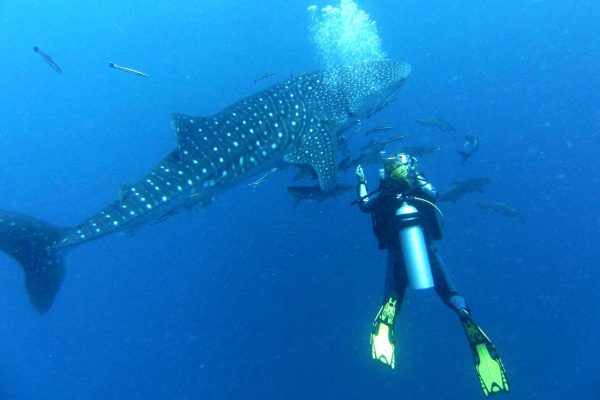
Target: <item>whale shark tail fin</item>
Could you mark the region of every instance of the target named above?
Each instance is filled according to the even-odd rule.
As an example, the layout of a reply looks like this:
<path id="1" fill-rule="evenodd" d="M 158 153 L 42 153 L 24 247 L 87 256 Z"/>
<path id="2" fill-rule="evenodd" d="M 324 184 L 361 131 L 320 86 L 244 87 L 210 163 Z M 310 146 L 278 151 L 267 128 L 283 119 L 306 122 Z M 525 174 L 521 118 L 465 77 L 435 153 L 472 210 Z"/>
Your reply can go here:
<path id="1" fill-rule="evenodd" d="M 44 314 L 49 310 L 60 287 L 65 271 L 59 244 L 64 237 L 68 228 L 56 227 L 38 219 L 23 215 L 0 210 L 0 250 L 6 253 L 24 268 L 26 289 L 31 303 L 40 314 Z"/>

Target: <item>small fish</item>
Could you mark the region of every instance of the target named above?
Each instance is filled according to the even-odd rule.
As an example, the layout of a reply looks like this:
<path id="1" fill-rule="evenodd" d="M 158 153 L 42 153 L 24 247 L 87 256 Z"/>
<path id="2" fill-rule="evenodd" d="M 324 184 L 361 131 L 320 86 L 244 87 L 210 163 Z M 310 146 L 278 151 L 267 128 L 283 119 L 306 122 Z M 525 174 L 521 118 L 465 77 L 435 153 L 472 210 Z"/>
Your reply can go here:
<path id="1" fill-rule="evenodd" d="M 394 127 L 392 126 L 377 126 L 366 131 L 366 134 L 368 137 L 369 133 L 375 133 L 386 132 L 394 129 Z"/>
<path id="2" fill-rule="evenodd" d="M 462 158 L 462 165 L 467 161 L 478 151 L 479 147 L 479 137 L 475 135 L 465 135 L 465 141 L 463 145 L 463 150 L 456 151 Z"/>
<path id="3" fill-rule="evenodd" d="M 341 160 L 338 164 L 338 170 L 343 171 L 349 170 L 351 168 L 358 164 L 358 160 L 360 159 L 360 155 L 356 160 L 352 159 L 352 155 L 347 155 L 346 157 Z"/>
<path id="4" fill-rule="evenodd" d="M 515 220 L 521 223 L 526 223 L 527 216 L 518 212 L 511 206 L 505 203 L 499 202 L 477 202 L 476 205 L 480 208 L 488 211 L 497 213 L 501 215 Z"/>
<path id="5" fill-rule="evenodd" d="M 291 186 L 287 187 L 287 191 L 294 197 L 294 208 L 297 207 L 300 202 L 304 200 L 313 200 L 318 202 L 322 202 L 330 198 L 338 196 L 355 189 L 355 185 L 341 184 L 337 184 L 334 189 L 328 192 L 324 192 L 319 185 L 309 186 Z"/>
<path id="6" fill-rule="evenodd" d="M 400 141 L 406 138 L 406 135 L 397 136 L 382 140 L 373 140 L 365 145 L 361 149 L 363 153 L 368 152 L 375 153 L 379 153 L 384 150 L 386 146 L 390 144 L 395 142 Z"/>
<path id="7" fill-rule="evenodd" d="M 386 107 L 392 102 L 396 99 L 396 91 L 382 101 L 380 103 L 373 106 L 366 112 L 366 118 L 369 118 L 376 113 Z"/>
<path id="8" fill-rule="evenodd" d="M 433 117 L 435 118 L 421 119 L 417 119 L 415 122 L 422 125 L 439 129 L 443 131 L 456 131 L 456 128 L 454 127 L 444 120 L 438 117 Z"/>
<path id="9" fill-rule="evenodd" d="M 179 213 L 179 210 L 169 210 L 155 219 L 151 222 L 150 221 L 149 225 L 156 225 L 165 221 L 170 217 Z"/>
<path id="10" fill-rule="evenodd" d="M 356 126 L 345 138 L 345 142 L 346 142 L 362 130 L 362 125 L 361 127 L 360 121 Z"/>
<path id="11" fill-rule="evenodd" d="M 359 120 L 357 124 L 351 132 L 347 134 L 345 133 L 340 133 L 337 138 L 338 148 L 341 154 L 345 156 L 351 153 L 348 144 L 350 139 L 354 136 L 361 131 L 362 127 Z"/>
<path id="12" fill-rule="evenodd" d="M 438 199 L 439 202 L 450 201 L 454 203 L 460 198 L 469 193 L 475 192 L 484 193 L 484 187 L 492 182 L 492 179 L 488 178 L 474 178 L 464 181 L 458 181 L 454 182 L 454 187 L 450 190 L 440 195 Z"/>
<path id="13" fill-rule="evenodd" d="M 433 153 L 441 150 L 441 147 L 429 146 L 404 146 L 406 147 L 402 147 L 402 151 L 411 155 L 412 156 L 419 157 Z"/>
<path id="14" fill-rule="evenodd" d="M 52 68 L 58 73 L 62 74 L 62 71 L 60 67 L 53 61 L 52 57 L 48 55 L 43 52 L 36 46 L 33 46 L 33 51 L 41 56 L 48 65 Z"/>
<path id="15" fill-rule="evenodd" d="M 268 177 L 275 172 L 278 171 L 278 168 L 272 168 L 262 176 L 262 177 L 255 181 L 247 185 L 253 190 L 251 191 L 255 191 L 257 186 L 264 182 L 267 178 Z"/>
<path id="16" fill-rule="evenodd" d="M 339 134 L 337 138 L 338 151 L 339 151 L 341 155 L 346 155 L 350 154 L 350 150 L 348 144 L 348 138 L 342 134 Z"/>
<path id="17" fill-rule="evenodd" d="M 256 83 L 260 81 L 270 77 L 276 74 L 276 72 L 274 71 L 269 71 L 260 76 L 255 79 L 254 78 L 254 83 Z"/>
<path id="18" fill-rule="evenodd" d="M 299 164 L 295 165 L 298 169 L 296 173 L 293 177 L 293 181 L 303 180 L 304 179 L 317 180 L 318 178 L 316 171 L 310 166 L 308 165 L 302 164 Z"/>
<path id="19" fill-rule="evenodd" d="M 372 140 L 364 146 L 362 148 L 360 153 L 356 158 L 352 159 L 351 156 L 347 156 L 338 163 L 338 170 L 345 171 L 359 164 L 363 165 L 368 164 L 375 164 L 381 162 L 381 155 L 389 144 L 402 140 L 407 136 L 402 135 L 383 140 Z"/>
<path id="20" fill-rule="evenodd" d="M 144 77 L 148 77 L 148 75 L 142 72 L 129 68 L 121 66 L 118 65 L 112 62 L 109 62 L 109 67 L 140 76 Z"/>

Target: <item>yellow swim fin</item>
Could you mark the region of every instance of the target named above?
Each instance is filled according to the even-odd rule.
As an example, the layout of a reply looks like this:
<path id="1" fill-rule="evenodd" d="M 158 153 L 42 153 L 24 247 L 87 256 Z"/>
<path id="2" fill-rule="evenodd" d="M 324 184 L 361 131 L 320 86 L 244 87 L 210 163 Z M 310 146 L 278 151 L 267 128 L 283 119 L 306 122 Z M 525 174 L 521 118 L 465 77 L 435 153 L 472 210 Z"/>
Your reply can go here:
<path id="1" fill-rule="evenodd" d="M 374 322 L 373 329 L 370 338 L 372 358 L 381 362 L 389 366 L 393 369 L 395 368 L 395 351 L 393 334 L 394 336 L 394 320 L 396 312 L 396 299 L 389 298 L 387 302 L 383 304 L 378 313 Z"/>
<path id="2" fill-rule="evenodd" d="M 476 369 L 484 394 L 488 396 L 500 393 L 506 393 L 510 391 L 506 372 L 501 359 L 497 353 L 495 347 L 491 341 L 476 323 L 469 317 L 467 318 L 460 318 L 471 349 Z"/>

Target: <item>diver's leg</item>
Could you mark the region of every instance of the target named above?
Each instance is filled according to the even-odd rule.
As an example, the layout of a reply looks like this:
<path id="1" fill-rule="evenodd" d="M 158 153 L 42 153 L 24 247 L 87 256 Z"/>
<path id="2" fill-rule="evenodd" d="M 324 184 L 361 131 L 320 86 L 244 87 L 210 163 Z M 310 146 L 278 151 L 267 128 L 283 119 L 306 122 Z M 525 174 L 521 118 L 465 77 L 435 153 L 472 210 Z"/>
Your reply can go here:
<path id="1" fill-rule="evenodd" d="M 477 324 L 472 319 L 470 310 L 465 300 L 457 291 L 445 267 L 434 246 L 430 245 L 429 250 L 430 262 L 435 283 L 435 288 L 438 294 L 447 306 L 457 313 L 463 326 L 472 354 L 475 366 L 483 391 L 486 396 L 497 393 L 505 392 L 509 392 L 509 386 L 505 368 L 500 357 L 497 352 L 495 347 L 489 338 Z"/>
<path id="2" fill-rule="evenodd" d="M 398 247 L 388 250 L 388 257 L 386 269 L 385 294 L 383 303 L 375 319 L 373 326 L 373 330 L 370 337 L 372 356 L 375 359 L 393 368 L 395 367 L 394 334 L 394 327 L 395 319 L 399 312 L 407 286 L 407 280 L 401 252 Z"/>
<path id="3" fill-rule="evenodd" d="M 445 304 L 462 318 L 470 316 L 470 310 L 464 298 L 460 295 L 450 277 L 447 270 L 436 249 L 433 245 L 429 245 L 428 250 L 435 286 L 435 289 L 439 296 Z"/>
<path id="4" fill-rule="evenodd" d="M 384 302 L 387 302 L 391 297 L 397 302 L 396 315 L 399 313 L 408 284 L 408 280 L 405 267 L 402 253 L 400 247 L 395 247 L 388 250 L 388 256 L 387 260 L 385 284 Z"/>

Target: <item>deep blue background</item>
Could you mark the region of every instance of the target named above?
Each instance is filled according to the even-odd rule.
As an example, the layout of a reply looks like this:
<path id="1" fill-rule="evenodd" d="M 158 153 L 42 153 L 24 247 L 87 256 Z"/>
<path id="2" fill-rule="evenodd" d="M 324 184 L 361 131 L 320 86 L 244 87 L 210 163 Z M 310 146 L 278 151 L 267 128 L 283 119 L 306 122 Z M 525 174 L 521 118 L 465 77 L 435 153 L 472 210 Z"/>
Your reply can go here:
<path id="1" fill-rule="evenodd" d="M 221 399 L 242 398 L 335 399 L 339 398 L 482 399 L 461 325 L 432 292 L 409 292 L 398 324 L 397 369 L 393 372 L 370 360 L 368 334 L 382 297 L 384 254 L 377 251 L 368 217 L 348 205 L 352 194 L 324 203 L 304 203 L 295 209 L 285 189 L 293 174 L 291 170 L 272 176 L 253 192 L 244 185 L 221 197 L 206 211 L 179 214 L 159 225 L 141 228 L 134 237 L 112 236 L 76 249 L 68 256 L 68 273 L 51 312 L 40 318 L 27 303 L 21 268 L 4 254 L 0 254 L 0 399 Z M 358 3 L 376 20 L 388 54 L 411 64 L 414 72 L 394 103 L 368 124 L 389 124 L 409 133 L 409 144 L 442 145 L 443 152 L 421 159 L 421 167 L 441 190 L 450 188 L 454 180 L 486 175 L 495 179 L 486 192 L 443 207 L 448 221 L 440 251 L 478 321 L 497 344 L 510 375 L 514 399 L 599 399 L 600 309 L 596 302 L 600 281 L 598 144 L 600 128 L 600 7 L 595 1 L 560 0 L 467 2 L 372 0 Z M 136 180 L 175 146 L 168 118 L 172 111 L 205 116 L 290 74 L 319 68 L 308 32 L 309 21 L 306 1 L 42 1 L 0 1 L 0 208 L 38 216 L 56 224 L 73 225 L 114 199 L 119 185 Z M 507 201 L 529 216 L 525 225 L 477 209 L 476 200 Z M 463 167 L 455 153 L 467 132 L 482 136 L 482 151 Z M 459 133 L 445 133 L 415 125 L 414 119 L 440 116 L 457 126 Z M 59 76 L 31 51 L 33 44 L 52 55 L 65 72 Z M 147 80 L 107 68 L 108 60 L 143 70 L 151 76 Z M 278 72 L 271 80 L 255 84 L 252 79 L 271 69 Z M 368 138 L 353 138 L 354 151 Z M 367 172 L 375 182 L 376 165 Z"/>

